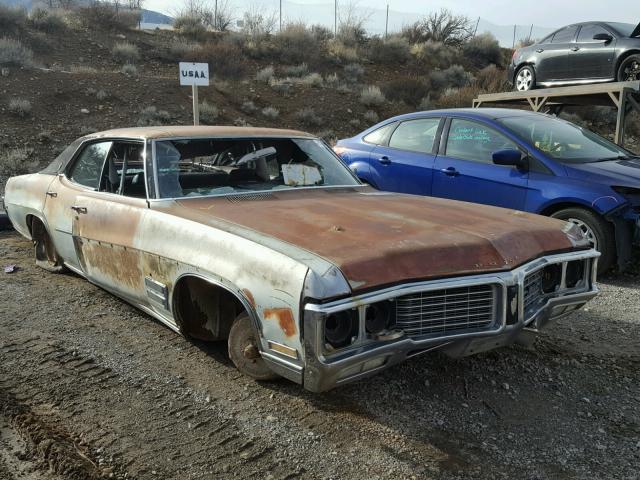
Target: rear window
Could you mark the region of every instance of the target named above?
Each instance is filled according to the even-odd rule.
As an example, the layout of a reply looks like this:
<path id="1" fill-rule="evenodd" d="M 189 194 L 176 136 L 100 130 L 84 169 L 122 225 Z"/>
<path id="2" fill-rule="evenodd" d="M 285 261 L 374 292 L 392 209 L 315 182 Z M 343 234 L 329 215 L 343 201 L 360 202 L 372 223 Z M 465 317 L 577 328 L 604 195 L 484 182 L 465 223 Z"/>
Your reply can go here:
<path id="1" fill-rule="evenodd" d="M 391 123 L 377 129 L 365 136 L 363 139 L 365 142 L 376 145 L 381 145 L 385 143 L 389 135 L 394 128 L 398 124 L 394 123 Z"/>
<path id="2" fill-rule="evenodd" d="M 431 153 L 433 150 L 434 143 L 441 118 L 425 118 L 402 122 L 394 132 L 389 141 L 389 147 L 420 153 Z"/>

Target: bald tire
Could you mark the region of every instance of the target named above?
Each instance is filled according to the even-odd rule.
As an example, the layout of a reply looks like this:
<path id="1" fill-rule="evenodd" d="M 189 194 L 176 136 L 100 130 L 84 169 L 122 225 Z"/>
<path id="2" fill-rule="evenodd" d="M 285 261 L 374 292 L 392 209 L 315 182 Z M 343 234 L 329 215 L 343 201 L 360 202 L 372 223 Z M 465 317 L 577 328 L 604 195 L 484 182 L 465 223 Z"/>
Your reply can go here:
<path id="1" fill-rule="evenodd" d="M 260 355 L 258 347 L 258 340 L 252 327 L 250 318 L 246 313 L 242 313 L 236 319 L 231 327 L 228 340 L 228 350 L 230 359 L 240 372 L 256 380 L 263 381 L 273 380 L 280 377 L 268 368 L 266 363 Z"/>

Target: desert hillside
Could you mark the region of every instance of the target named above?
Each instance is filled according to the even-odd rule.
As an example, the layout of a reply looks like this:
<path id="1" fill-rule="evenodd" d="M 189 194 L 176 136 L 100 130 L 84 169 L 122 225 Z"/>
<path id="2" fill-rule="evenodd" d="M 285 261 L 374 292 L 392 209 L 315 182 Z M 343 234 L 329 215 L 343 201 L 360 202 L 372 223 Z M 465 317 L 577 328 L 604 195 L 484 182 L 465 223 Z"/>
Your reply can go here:
<path id="1" fill-rule="evenodd" d="M 200 89 L 201 123 L 287 127 L 311 131 L 330 141 L 356 133 L 386 117 L 405 112 L 443 107 L 469 106 L 478 93 L 508 89 L 503 67 L 511 56 L 490 34 L 470 36 L 464 18 L 445 12 L 425 17 L 400 33 L 385 38 L 367 37 L 357 20 L 341 25 L 337 35 L 325 28 L 297 23 L 284 25 L 280 32 L 273 21 L 257 13 L 245 19 L 245 28 L 239 32 L 213 31 L 196 15 L 184 15 L 176 20 L 176 30 L 139 31 L 135 14 L 100 5 L 72 10 L 21 10 L 0 6 L 0 115 L 0 191 L 9 175 L 32 171 L 51 161 L 71 140 L 92 131 L 136 125 L 187 124 L 191 122 L 191 89 L 178 86 L 178 61 L 208 62 L 214 80 L 211 86 Z M 606 133 L 610 130 L 611 111 L 590 109 L 587 121 Z"/>

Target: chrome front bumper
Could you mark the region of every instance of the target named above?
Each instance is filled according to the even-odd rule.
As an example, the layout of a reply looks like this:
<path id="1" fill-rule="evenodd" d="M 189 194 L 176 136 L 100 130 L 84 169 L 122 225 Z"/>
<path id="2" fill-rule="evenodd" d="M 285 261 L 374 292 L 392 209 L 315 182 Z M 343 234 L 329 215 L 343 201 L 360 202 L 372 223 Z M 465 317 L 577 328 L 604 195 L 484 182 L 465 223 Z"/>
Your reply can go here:
<path id="1" fill-rule="evenodd" d="M 322 391 L 369 376 L 409 358 L 436 349 L 442 349 L 448 354 L 454 356 L 471 355 L 514 343 L 527 334 L 534 334 L 550 322 L 574 312 L 598 294 L 598 290 L 595 284 L 598 252 L 590 250 L 539 258 L 512 271 L 396 286 L 385 290 L 326 304 L 309 304 L 305 306 L 304 325 L 304 368 L 302 374 L 302 383 L 306 389 L 317 392 Z M 360 308 L 370 303 L 415 292 L 490 283 L 502 287 L 498 299 L 495 325 L 491 330 L 420 339 L 403 336 L 394 339 L 369 341 L 340 351 L 327 353 L 324 347 L 323 316 L 348 308 Z M 524 283 L 525 277 L 549 265 L 589 259 L 590 269 L 584 273 L 586 283 L 580 288 L 554 294 L 532 312 L 525 314 L 524 299 Z M 508 316 L 507 309 L 508 290 L 517 289 L 517 314 Z"/>

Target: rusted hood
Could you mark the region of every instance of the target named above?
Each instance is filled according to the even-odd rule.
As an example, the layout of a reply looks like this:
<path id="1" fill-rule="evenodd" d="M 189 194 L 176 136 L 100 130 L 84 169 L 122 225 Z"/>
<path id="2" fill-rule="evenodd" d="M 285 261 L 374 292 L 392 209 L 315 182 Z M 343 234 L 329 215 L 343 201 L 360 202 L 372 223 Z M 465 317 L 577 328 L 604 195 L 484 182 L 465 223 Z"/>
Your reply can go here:
<path id="1" fill-rule="evenodd" d="M 354 292 L 399 282 L 510 269 L 546 253 L 572 249 L 573 245 L 562 229 L 565 222 L 517 211 L 441 199 L 380 192 L 367 188 L 312 190 L 275 192 L 253 200 L 240 200 L 226 197 L 185 199 L 177 202 L 170 213 L 209 224 L 213 217 L 244 227 L 248 232 L 257 231 L 311 252 L 332 262 L 342 271 Z"/>

